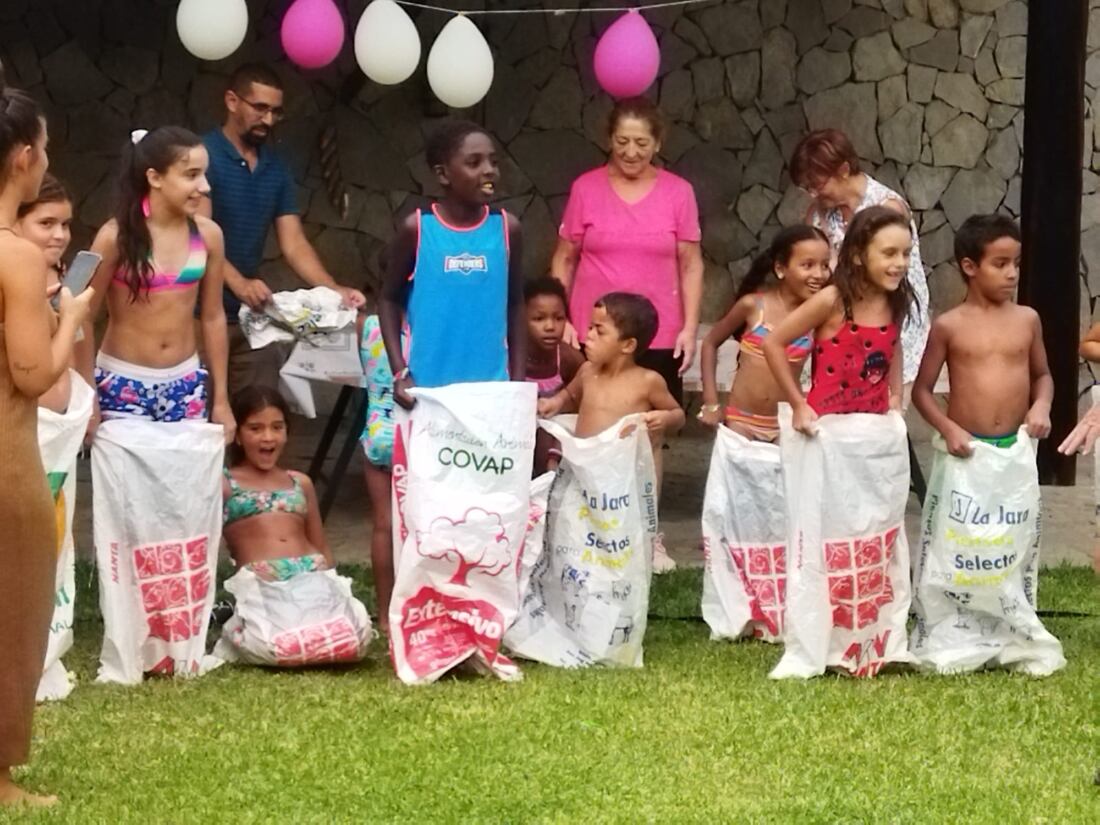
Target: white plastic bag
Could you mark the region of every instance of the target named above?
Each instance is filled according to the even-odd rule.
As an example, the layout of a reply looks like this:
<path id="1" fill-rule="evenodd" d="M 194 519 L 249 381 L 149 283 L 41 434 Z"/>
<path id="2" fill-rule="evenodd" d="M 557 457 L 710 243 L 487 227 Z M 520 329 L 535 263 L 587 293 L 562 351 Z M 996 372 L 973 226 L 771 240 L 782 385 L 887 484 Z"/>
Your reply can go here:
<path id="1" fill-rule="evenodd" d="M 77 459 L 93 409 L 94 391 L 75 371 L 70 370 L 71 394 L 67 411 L 60 413 L 40 407 L 38 411 L 38 439 L 40 452 L 54 498 L 58 533 L 58 558 L 54 613 L 51 622 L 44 672 L 37 691 L 38 702 L 65 699 L 72 691 L 72 681 L 61 660 L 72 646 L 75 590 L 75 549 L 72 531 L 73 516 L 75 511 Z"/>
<path id="2" fill-rule="evenodd" d="M 914 563 L 914 611 L 918 619 L 911 638 L 911 649 L 921 667 L 943 673 L 966 672 L 989 666 L 1000 666 L 1038 676 L 1046 676 L 1066 665 L 1060 642 L 1044 628 L 1035 611 L 1041 532 L 1041 504 L 1034 445 L 1023 428 L 1015 445 L 1005 449 L 976 441 L 971 444 L 974 453 L 966 460 L 950 456 L 941 437 L 934 438 L 936 451 L 923 512 L 921 546 Z"/>
<path id="3" fill-rule="evenodd" d="M 308 418 L 316 418 L 316 407 L 310 382 L 317 381 L 356 387 L 365 386 L 365 378 L 359 352 L 359 341 L 354 321 L 341 329 L 316 332 L 297 341 L 287 361 L 280 370 L 283 393 L 295 409 Z"/>
<path id="4" fill-rule="evenodd" d="M 702 615 L 710 628 L 712 639 L 735 639 L 748 634 L 770 642 L 778 641 L 782 632 L 786 591 L 786 513 L 779 445 L 748 439 L 725 426 L 720 425 L 714 445 L 703 504 L 702 529 L 706 563 L 703 578 Z"/>
<path id="5" fill-rule="evenodd" d="M 519 656 L 557 666 L 572 667 L 599 664 L 641 667 L 657 517 L 656 486 L 651 444 L 640 416 L 630 416 L 593 438 L 576 438 L 560 419 L 538 423 L 562 444 L 562 462 L 550 493 L 544 550 L 537 560 L 517 621 L 506 636 L 506 646 Z"/>
<path id="6" fill-rule="evenodd" d="M 528 589 L 531 577 L 543 552 L 546 531 L 548 500 L 551 488 L 556 476 L 556 472 L 547 472 L 531 481 L 530 503 L 526 535 L 523 548 L 519 559 L 517 589 L 518 602 L 521 603 Z"/>
<path id="7" fill-rule="evenodd" d="M 100 586 L 100 606 L 104 621 L 104 639 L 97 681 L 138 685 L 146 672 L 185 676 L 199 675 L 204 669 L 207 629 L 215 592 L 215 573 L 221 531 L 223 427 L 203 422 L 158 423 L 140 420 L 107 420 L 98 428 L 92 451 L 94 534 Z"/>
<path id="8" fill-rule="evenodd" d="M 224 626 L 214 652 L 221 659 L 259 665 L 289 667 L 360 661 L 365 656 L 371 637 L 371 626 L 366 607 L 352 595 L 351 580 L 331 570 L 301 572 L 284 581 L 264 581 L 247 567 L 242 567 L 225 584 L 225 589 L 236 597 L 235 613 Z"/>
<path id="9" fill-rule="evenodd" d="M 784 654 L 770 675 L 774 678 L 810 678 L 832 667 L 856 676 L 874 676 L 884 664 L 913 661 L 907 650 L 906 621 L 911 599 L 908 545 L 904 527 L 904 515 L 909 492 L 909 464 L 905 425 L 900 413 L 826 415 L 817 421 L 817 435 L 808 438 L 791 428 L 791 407 L 780 404 L 781 448 L 788 519 L 787 611 L 784 632 Z"/>
<path id="10" fill-rule="evenodd" d="M 397 411 L 393 467 L 395 583 L 390 609 L 390 652 L 398 677 L 408 684 L 430 683 L 464 660 L 503 679 L 520 679 L 519 669 L 500 651 L 500 643 L 518 608 L 518 570 L 528 524 L 537 388 L 528 382 L 488 382 L 415 389 L 417 404 L 411 412 Z"/>

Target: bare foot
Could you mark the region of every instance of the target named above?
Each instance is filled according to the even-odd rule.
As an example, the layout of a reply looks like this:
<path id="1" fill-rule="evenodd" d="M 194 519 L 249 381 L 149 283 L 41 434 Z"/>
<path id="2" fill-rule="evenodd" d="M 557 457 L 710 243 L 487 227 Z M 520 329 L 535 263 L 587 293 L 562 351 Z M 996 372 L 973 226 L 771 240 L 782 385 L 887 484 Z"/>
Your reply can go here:
<path id="1" fill-rule="evenodd" d="M 44 796 L 31 793 L 19 787 L 11 778 L 9 772 L 0 773 L 0 807 L 17 807 L 22 806 L 36 808 L 49 807 L 55 805 L 58 801 L 57 796 Z"/>

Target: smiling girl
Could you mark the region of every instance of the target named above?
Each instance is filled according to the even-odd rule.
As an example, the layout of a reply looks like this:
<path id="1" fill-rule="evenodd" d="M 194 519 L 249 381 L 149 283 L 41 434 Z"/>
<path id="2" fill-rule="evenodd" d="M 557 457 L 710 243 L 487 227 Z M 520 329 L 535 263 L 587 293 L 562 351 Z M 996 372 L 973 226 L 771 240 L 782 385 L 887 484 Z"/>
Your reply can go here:
<path id="1" fill-rule="evenodd" d="M 71 224 L 73 217 L 73 205 L 69 194 L 57 179 L 48 173 L 44 177 L 37 199 L 20 205 L 15 229 L 20 236 L 30 241 L 44 251 L 47 265 L 47 288 L 51 292 L 59 287 L 65 266 L 62 258 L 71 241 Z M 49 390 L 39 398 L 39 406 L 62 414 L 70 404 L 72 370 L 66 370 Z M 71 369 L 79 369 L 75 353 L 70 363 Z M 91 328 L 81 330 L 86 339 L 90 334 Z M 91 381 L 90 372 L 86 378 Z"/>
<path id="2" fill-rule="evenodd" d="M 180 127 L 163 127 L 148 133 L 136 131 L 124 152 L 117 216 L 101 227 L 92 248 L 103 257 L 94 281 L 97 307 L 106 296 L 109 321 L 96 362 L 95 378 L 103 418 L 133 417 L 162 422 L 207 418 L 207 380 L 209 376 L 213 397 L 208 418 L 224 427 L 227 441 L 233 439 L 234 424 L 226 393 L 227 336 L 222 294 L 223 235 L 216 223 L 197 214 L 204 196 L 210 190 L 205 176 L 209 157 L 198 136 Z M 194 321 L 198 305 L 207 369 L 199 365 Z"/>
<path id="3" fill-rule="evenodd" d="M 223 487 L 225 538 L 234 562 L 238 567 L 247 565 L 262 578 L 285 579 L 297 572 L 328 569 L 335 566 L 323 531 L 316 493 L 308 476 L 281 468 L 278 463 L 287 444 L 289 409 L 278 391 L 264 386 L 246 388 L 234 396 L 234 413 L 240 425 L 228 457 L 229 468 L 225 469 Z"/>
<path id="4" fill-rule="evenodd" d="M 453 121 L 442 126 L 427 141 L 426 158 L 444 190 L 444 196 L 427 210 L 417 210 L 401 224 L 389 252 L 379 317 L 385 347 L 394 376 L 394 400 L 408 409 L 415 402 L 408 390 L 413 386 L 434 387 L 466 382 L 524 380 L 526 365 L 526 323 L 521 266 L 521 232 L 518 219 L 488 205 L 495 196 L 499 172 L 495 143 L 482 127 L 467 121 Z M 400 341 L 403 317 L 408 322 L 409 342 L 407 362 Z"/>
<path id="5" fill-rule="evenodd" d="M 817 228 L 800 225 L 780 230 L 767 250 L 754 261 L 740 288 L 733 307 L 710 331 L 701 346 L 701 373 L 703 388 L 703 403 L 698 418 L 713 427 L 721 421 L 750 440 L 775 441 L 779 433 L 777 410 L 781 392 L 764 359 L 763 342 L 776 325 L 815 294 L 828 282 L 830 253 L 827 237 Z M 724 412 L 719 404 L 716 377 L 718 347 L 743 327 L 738 365 Z M 786 346 L 786 361 L 793 376 L 799 376 L 812 348 L 807 335 Z"/>
<path id="6" fill-rule="evenodd" d="M 886 207 L 875 206 L 856 213 L 841 248 L 833 282 L 788 315 L 763 341 L 763 353 L 779 386 L 793 408 L 793 427 L 806 435 L 814 435 L 817 416 L 829 414 L 862 413 L 882 414 L 901 409 L 902 361 L 899 331 L 912 306 L 912 290 L 907 280 L 909 257 L 913 241 L 907 217 Z M 787 346 L 813 331 L 812 385 L 804 397 L 788 364 Z"/>

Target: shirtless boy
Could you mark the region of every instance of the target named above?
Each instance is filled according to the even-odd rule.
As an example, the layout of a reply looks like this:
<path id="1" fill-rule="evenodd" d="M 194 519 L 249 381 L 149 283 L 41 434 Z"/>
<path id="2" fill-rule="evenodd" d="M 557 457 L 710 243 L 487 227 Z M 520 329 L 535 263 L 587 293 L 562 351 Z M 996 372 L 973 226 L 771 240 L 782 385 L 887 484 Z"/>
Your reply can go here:
<path id="1" fill-rule="evenodd" d="M 1033 309 L 1016 305 L 1014 296 L 1019 277 L 1020 233 L 1015 223 L 1006 216 L 995 214 L 969 217 L 955 235 L 955 256 L 969 288 L 965 302 L 935 320 L 913 390 L 913 403 L 925 419 L 941 433 L 952 456 L 970 457 L 974 440 L 1004 447 L 1013 445 L 1021 423 L 1031 438 L 1046 438 L 1051 431 L 1050 413 L 1053 391 L 1038 315 Z M 945 360 L 948 367 L 951 389 L 945 415 L 933 397 L 933 388 Z"/>
<path id="2" fill-rule="evenodd" d="M 681 429 L 686 418 L 659 373 L 636 365 L 636 359 L 646 351 L 657 330 L 658 318 L 656 310 L 648 299 L 635 294 L 616 292 L 603 296 L 595 305 L 585 343 L 586 361 L 569 384 L 553 396 L 539 401 L 539 416 L 548 417 L 565 412 L 578 412 L 576 431 L 577 437 L 587 437 L 600 433 L 627 415 L 640 412 L 656 448 L 664 431 Z"/>

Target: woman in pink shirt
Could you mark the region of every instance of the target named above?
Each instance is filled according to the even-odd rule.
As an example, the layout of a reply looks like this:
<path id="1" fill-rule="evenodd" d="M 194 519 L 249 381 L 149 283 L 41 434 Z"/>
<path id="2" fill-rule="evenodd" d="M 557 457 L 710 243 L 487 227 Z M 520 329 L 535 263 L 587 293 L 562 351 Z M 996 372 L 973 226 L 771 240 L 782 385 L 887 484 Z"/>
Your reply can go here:
<path id="1" fill-rule="evenodd" d="M 586 330 L 593 304 L 607 292 L 624 291 L 645 295 L 659 311 L 659 328 L 651 348 L 638 362 L 661 373 L 673 395 L 682 404 L 682 374 L 691 364 L 695 351 L 704 270 L 700 247 L 701 235 L 693 187 L 685 180 L 652 164 L 661 144 L 663 125 L 659 110 L 645 97 L 620 100 L 609 115 L 610 156 L 608 164 L 579 176 L 572 185 L 552 262 L 552 275 L 566 286 L 570 296 L 569 307 L 572 326 L 567 328 L 565 340 L 577 347 Z"/>

